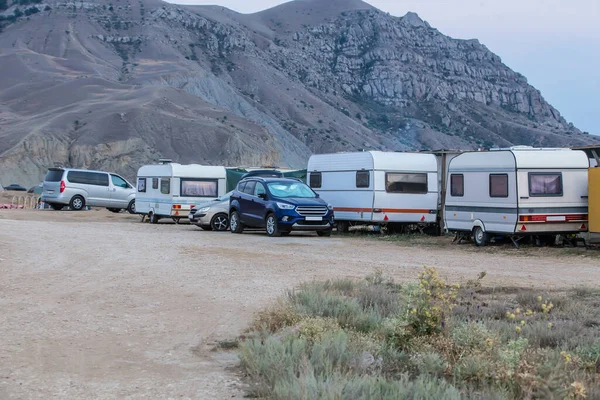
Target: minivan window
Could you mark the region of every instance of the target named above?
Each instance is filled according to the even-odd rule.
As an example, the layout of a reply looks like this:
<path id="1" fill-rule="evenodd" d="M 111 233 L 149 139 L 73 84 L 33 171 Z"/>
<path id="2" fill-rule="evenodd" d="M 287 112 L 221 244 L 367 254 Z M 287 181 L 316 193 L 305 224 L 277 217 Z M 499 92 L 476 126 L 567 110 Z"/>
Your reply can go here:
<path id="1" fill-rule="evenodd" d="M 112 184 L 117 187 L 126 188 L 124 189 L 128 188 L 128 185 L 126 181 L 120 177 L 115 175 L 111 175 Z"/>
<path id="2" fill-rule="evenodd" d="M 69 171 L 67 175 L 67 179 L 72 183 L 82 184 L 86 184 L 100 186 L 108 186 L 109 182 L 108 178 L 108 174 L 91 172 L 83 171 Z"/>
<path id="3" fill-rule="evenodd" d="M 53 169 L 49 169 L 44 179 L 44 181 L 49 182 L 57 182 L 61 181 L 64 171 L 64 170 Z"/>
<path id="4" fill-rule="evenodd" d="M 256 185 L 256 181 L 248 181 L 245 186 L 243 192 L 250 195 L 254 195 L 255 185 Z"/>

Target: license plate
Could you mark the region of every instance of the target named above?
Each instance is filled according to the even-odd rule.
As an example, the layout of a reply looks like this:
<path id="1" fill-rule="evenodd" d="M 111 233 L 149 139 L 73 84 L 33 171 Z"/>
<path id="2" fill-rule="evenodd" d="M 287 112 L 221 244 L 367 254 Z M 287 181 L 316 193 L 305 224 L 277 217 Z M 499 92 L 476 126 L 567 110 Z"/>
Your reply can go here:
<path id="1" fill-rule="evenodd" d="M 305 217 L 306 221 L 321 221 L 323 220 L 322 217 Z"/>
<path id="2" fill-rule="evenodd" d="M 564 216 L 547 216 L 546 219 L 547 222 L 561 222 L 566 221 L 566 217 Z"/>

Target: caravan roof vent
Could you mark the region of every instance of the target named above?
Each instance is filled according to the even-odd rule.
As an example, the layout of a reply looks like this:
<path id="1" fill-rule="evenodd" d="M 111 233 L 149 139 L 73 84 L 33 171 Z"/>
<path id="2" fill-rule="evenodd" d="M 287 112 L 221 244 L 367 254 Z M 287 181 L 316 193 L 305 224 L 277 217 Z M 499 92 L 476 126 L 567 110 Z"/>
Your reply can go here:
<path id="1" fill-rule="evenodd" d="M 172 163 L 172 159 L 159 159 L 159 164 L 168 164 Z"/>

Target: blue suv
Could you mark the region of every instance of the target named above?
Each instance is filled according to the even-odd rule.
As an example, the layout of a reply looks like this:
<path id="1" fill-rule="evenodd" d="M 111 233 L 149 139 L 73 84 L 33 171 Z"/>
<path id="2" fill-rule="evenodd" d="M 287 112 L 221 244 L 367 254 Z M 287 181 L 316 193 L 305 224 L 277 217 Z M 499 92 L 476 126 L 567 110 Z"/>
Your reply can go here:
<path id="1" fill-rule="evenodd" d="M 320 198 L 309 186 L 296 179 L 250 177 L 240 181 L 230 197 L 230 229 L 232 233 L 242 233 L 245 228 L 264 228 L 269 236 L 273 237 L 288 235 L 292 231 L 316 231 L 319 236 L 330 236 L 334 220 L 333 207 Z"/>

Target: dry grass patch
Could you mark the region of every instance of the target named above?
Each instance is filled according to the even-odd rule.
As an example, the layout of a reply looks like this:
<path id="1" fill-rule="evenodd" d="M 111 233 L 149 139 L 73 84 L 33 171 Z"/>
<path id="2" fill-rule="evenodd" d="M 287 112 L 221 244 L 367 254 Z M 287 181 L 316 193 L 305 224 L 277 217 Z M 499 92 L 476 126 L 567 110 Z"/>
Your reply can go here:
<path id="1" fill-rule="evenodd" d="M 600 399 L 600 291 L 584 287 L 560 292 L 511 288 L 486 288 L 481 285 L 485 273 L 463 285 L 449 285 L 440 278 L 435 270 L 426 268 L 420 275 L 418 284 L 399 285 L 377 273 L 360 281 L 340 280 L 308 283 L 289 293 L 275 306 L 260 313 L 240 344 L 241 366 L 252 388 L 252 396 L 279 399 L 512 399 L 549 398 Z"/>

